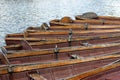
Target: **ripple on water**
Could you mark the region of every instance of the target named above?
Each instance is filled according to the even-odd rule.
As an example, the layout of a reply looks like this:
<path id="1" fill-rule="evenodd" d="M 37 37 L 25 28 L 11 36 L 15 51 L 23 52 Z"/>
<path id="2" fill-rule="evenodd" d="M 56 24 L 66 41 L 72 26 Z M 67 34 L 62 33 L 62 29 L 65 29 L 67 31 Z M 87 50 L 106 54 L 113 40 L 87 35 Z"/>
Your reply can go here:
<path id="1" fill-rule="evenodd" d="M 58 18 L 59 19 L 64 16 L 67 16 L 65 15 L 72 17 L 73 19 L 75 15 L 82 14 L 82 13 L 90 11 L 98 13 L 100 15 L 107 15 L 120 16 L 120 5 L 119 7 L 120 0 L 1 0 L 0 3 L 0 38 L 0 46 L 6 45 L 5 44 L 4 38 L 6 34 L 14 33 L 18 33 L 24 31 L 24 29 L 25 29 L 30 26 L 40 26 L 43 22 L 47 22 L 47 23 L 52 19 Z"/>

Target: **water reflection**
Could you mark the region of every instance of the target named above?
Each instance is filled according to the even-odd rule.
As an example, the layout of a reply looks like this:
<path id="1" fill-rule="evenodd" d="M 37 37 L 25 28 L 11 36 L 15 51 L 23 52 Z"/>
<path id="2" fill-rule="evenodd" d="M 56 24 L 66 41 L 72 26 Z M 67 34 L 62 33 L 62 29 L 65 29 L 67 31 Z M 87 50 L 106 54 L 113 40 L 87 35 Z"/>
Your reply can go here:
<path id="1" fill-rule="evenodd" d="M 52 19 L 56 18 L 60 18 L 67 15 L 73 18 L 74 18 L 75 15 L 81 14 L 88 11 L 93 11 L 99 14 L 100 15 L 107 15 L 120 16 L 119 11 L 120 13 L 120 7 L 119 5 L 120 1 L 118 0 L 84 0 L 1 0 L 0 3 L 0 35 L 1 43 L 0 41 L 0 46 L 4 45 L 4 36 L 9 33 L 16 33 L 21 32 L 26 28 L 30 26 L 40 26 L 40 24 L 44 22 L 48 22 Z"/>

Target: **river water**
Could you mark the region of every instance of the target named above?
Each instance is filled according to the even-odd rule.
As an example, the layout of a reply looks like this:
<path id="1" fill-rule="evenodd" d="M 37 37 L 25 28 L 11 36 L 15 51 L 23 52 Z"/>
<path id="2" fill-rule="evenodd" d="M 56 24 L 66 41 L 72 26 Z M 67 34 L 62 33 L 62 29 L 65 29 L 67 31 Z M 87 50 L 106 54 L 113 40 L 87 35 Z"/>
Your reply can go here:
<path id="1" fill-rule="evenodd" d="M 105 15 L 116 16 L 120 16 L 120 5 L 119 7 L 120 0 L 0 0 L 0 46 L 4 46 L 5 44 L 5 43 L 4 39 L 6 34 L 15 33 L 23 32 L 27 27 L 32 26 L 40 26 L 41 24 L 41 23 L 45 22 L 49 23 L 48 22 L 53 19 L 58 18 L 58 19 L 64 16 L 69 16 L 73 18 L 74 20 L 74 16 L 77 15 L 81 14 L 85 12 L 94 12 L 98 14 L 99 15 Z"/>

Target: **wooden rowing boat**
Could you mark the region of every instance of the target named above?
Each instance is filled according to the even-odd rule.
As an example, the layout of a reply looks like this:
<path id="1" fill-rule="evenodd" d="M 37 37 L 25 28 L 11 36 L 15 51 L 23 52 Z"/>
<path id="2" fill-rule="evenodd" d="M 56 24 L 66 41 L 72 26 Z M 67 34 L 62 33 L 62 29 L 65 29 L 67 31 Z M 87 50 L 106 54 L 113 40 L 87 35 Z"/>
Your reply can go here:
<path id="1" fill-rule="evenodd" d="M 42 31 L 38 31 L 34 30 L 36 31 L 33 30 L 26 33 L 28 34 L 25 36 L 32 37 L 38 37 L 36 36 L 43 37 L 49 37 L 49 36 L 53 38 L 56 37 L 54 38 L 61 37 L 68 37 L 68 35 L 71 35 L 75 37 L 82 36 L 90 36 L 99 35 L 110 34 L 108 35 L 115 33 L 120 33 L 120 29 L 105 30 L 92 30 L 82 31 L 69 29 L 68 31 L 64 30 L 54 30 Z M 20 37 L 22 36 L 23 38 L 23 34 L 11 34 L 7 36 L 10 37 L 14 36 L 15 37 L 16 36 L 17 37 L 21 36 Z"/>
<path id="2" fill-rule="evenodd" d="M 92 13 L 90 17 L 86 15 L 79 20 L 73 20 L 69 17 L 65 17 L 60 20 L 54 20 L 50 22 L 50 27 L 45 23 L 42 24 L 41 27 L 35 28 L 31 27 L 27 29 L 23 33 L 9 34 L 6 36 L 6 40 L 7 46 L 3 47 L 1 47 L 0 58 L 0 80 L 90 80 L 113 79 L 113 77 L 109 76 L 113 74 L 117 77 L 116 80 L 119 79 L 119 75 L 115 75 L 120 72 L 118 71 L 120 66 L 120 34 L 120 27 L 119 18 L 117 17 L 99 16 L 93 14 Z M 87 16 L 88 18 L 84 18 Z M 103 77 L 100 76 L 103 75 Z M 110 74 L 107 73 L 109 72 Z"/>
<path id="3" fill-rule="evenodd" d="M 55 30 L 43 31 L 37 31 L 27 32 L 20 34 L 22 33 L 10 34 L 9 34 L 5 37 L 12 37 L 10 38 L 15 37 L 17 38 L 20 37 L 18 38 L 23 37 L 53 37 L 51 38 L 56 37 L 54 38 L 61 37 L 68 37 L 69 34 L 72 34 L 74 36 L 87 36 L 102 35 L 107 34 L 120 33 L 120 30 L 119 29 L 107 30 L 90 30 L 84 31 L 74 30 L 74 31 L 70 29 L 71 30 L 66 31 L 62 30 L 57 30 L 53 31 Z"/>
<path id="4" fill-rule="evenodd" d="M 36 62 L 20 64 L 16 64 L 2 65 L 0 67 L 1 68 L 0 71 L 1 76 L 0 77 L 1 80 L 28 80 L 30 79 L 41 80 L 42 77 L 42 80 L 51 80 L 66 79 L 66 78 L 74 76 L 89 70 L 98 68 L 99 67 L 109 64 L 118 59 L 119 59 L 120 56 L 119 53 L 114 53 L 112 54 L 106 55 L 102 55 L 98 56 L 88 57 L 84 59 L 80 60 L 82 59 L 68 60 L 64 60 L 49 62 L 44 63 Z M 52 77 L 53 76 L 55 77 Z"/>
<path id="5" fill-rule="evenodd" d="M 108 30 L 112 29 L 110 30 L 115 29 L 120 29 L 120 26 L 118 25 L 101 25 L 103 26 L 99 25 L 84 25 L 86 24 L 82 25 L 83 24 L 76 26 L 75 25 L 71 26 L 73 25 L 69 26 L 50 26 L 49 30 L 70 30 L 68 29 L 77 30 L 107 30 L 110 29 Z M 30 30 L 38 30 L 34 28 L 32 29 Z M 28 31 L 29 31 L 29 30 L 28 29 Z"/>
<path id="6" fill-rule="evenodd" d="M 76 26 L 82 24 L 95 25 L 120 25 L 120 21 L 115 21 L 111 20 L 113 21 L 109 20 L 96 20 L 94 19 L 90 20 L 92 19 L 79 20 L 73 20 L 73 22 L 67 22 L 69 23 L 64 22 L 60 22 L 60 20 L 58 19 L 54 19 L 56 20 L 51 20 L 50 23 L 51 26 Z"/>
<path id="7" fill-rule="evenodd" d="M 109 35 L 107 34 L 112 35 L 118 35 L 120 34 L 120 30 L 119 29 L 109 30 L 94 30 L 80 31 L 77 30 L 76 32 L 76 30 L 74 31 L 70 29 L 70 30 L 67 31 L 63 30 L 57 30 L 53 31 L 55 30 L 41 31 L 35 31 L 37 30 L 30 32 L 21 33 L 15 34 L 8 34 L 5 39 L 7 45 L 20 43 L 21 40 L 27 40 L 29 42 L 35 42 L 39 41 L 41 42 L 52 41 L 56 41 L 60 39 L 68 39 L 66 40 L 73 38 L 89 37 L 91 36 L 95 37 L 96 36 L 102 36 L 104 37 Z"/>
<path id="8" fill-rule="evenodd" d="M 49 26 L 46 24 L 47 25 L 43 25 L 46 23 L 44 23 L 39 27 L 29 27 L 25 30 L 27 31 L 38 30 L 38 31 L 42 30 L 70 30 L 68 29 L 77 30 L 99 30 L 97 29 L 102 30 L 104 30 L 107 29 L 105 30 L 110 29 L 120 29 L 120 26 L 118 25 L 95 25 L 83 24 L 75 25 L 61 26 Z M 45 27 L 41 29 L 42 26 L 43 26 Z M 48 29 L 46 29 L 46 28 L 47 28 Z"/>
<path id="9" fill-rule="evenodd" d="M 82 13 L 84 14 L 80 15 L 75 16 L 75 19 L 79 20 L 90 19 L 103 20 L 109 20 L 116 21 L 120 21 L 120 17 L 108 16 L 98 16 L 96 13 L 92 12 L 85 12 L 87 13 Z"/>
<path id="10" fill-rule="evenodd" d="M 75 55 L 79 57 L 77 58 L 83 58 L 89 56 L 93 56 L 102 54 L 109 53 L 119 52 L 120 50 L 119 51 L 120 45 L 120 43 L 108 43 L 104 44 L 90 45 L 79 46 L 75 46 L 67 47 L 58 48 L 57 45 L 55 48 L 47 49 L 32 49 L 32 47 L 26 45 L 24 49 L 27 49 L 25 50 L 11 50 L 13 51 L 2 50 L 6 55 L 7 53 L 7 57 L 10 58 L 11 62 L 14 63 L 19 62 L 17 63 L 21 63 L 25 62 L 24 63 L 29 61 L 30 62 L 34 61 L 41 62 L 46 62 L 46 61 L 48 62 L 56 60 L 62 60 L 69 59 L 73 56 L 71 55 Z"/>
<path id="11" fill-rule="evenodd" d="M 62 47 L 77 46 L 82 45 L 84 43 L 94 44 L 107 43 L 116 42 L 120 42 L 120 34 L 115 34 L 111 35 L 97 36 L 82 37 L 80 37 L 74 38 L 74 37 L 62 39 L 51 40 L 47 39 L 42 41 L 41 39 L 41 42 L 39 38 L 32 38 L 34 39 L 30 38 L 26 38 L 24 41 L 21 37 L 21 39 L 16 38 L 18 39 L 14 38 L 6 38 L 7 40 L 6 39 L 7 46 L 4 47 L 8 50 L 20 50 L 24 49 L 25 44 L 27 41 L 27 44 L 31 46 L 34 50 L 34 48 L 44 49 L 53 48 L 57 45 L 59 48 Z M 23 44 L 20 43 L 25 43 Z"/>

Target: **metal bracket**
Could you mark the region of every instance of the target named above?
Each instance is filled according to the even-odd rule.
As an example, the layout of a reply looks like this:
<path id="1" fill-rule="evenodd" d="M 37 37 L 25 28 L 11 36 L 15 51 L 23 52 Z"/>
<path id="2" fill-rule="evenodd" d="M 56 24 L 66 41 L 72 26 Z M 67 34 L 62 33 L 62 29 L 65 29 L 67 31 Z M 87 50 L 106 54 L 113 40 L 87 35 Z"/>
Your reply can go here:
<path id="1" fill-rule="evenodd" d="M 8 70 L 9 73 L 12 73 L 13 72 L 12 68 L 12 65 L 9 65 Z"/>
<path id="2" fill-rule="evenodd" d="M 82 46 L 89 46 L 90 45 L 89 42 L 84 42 L 80 44 L 82 44 Z"/>
<path id="3" fill-rule="evenodd" d="M 103 26 L 105 24 L 105 20 L 103 19 L 101 21 Z"/>
<path id="4" fill-rule="evenodd" d="M 84 29 L 87 30 L 88 30 L 88 23 L 85 23 L 84 25 Z"/>
<path id="5" fill-rule="evenodd" d="M 9 78 L 10 80 L 14 80 L 13 72 L 12 67 L 14 66 L 10 65 L 9 64 L 8 70 L 9 74 Z"/>
<path id="6" fill-rule="evenodd" d="M 56 44 L 54 51 L 56 61 L 57 59 L 58 61 L 58 56 L 59 50 L 57 45 Z"/>
<path id="7" fill-rule="evenodd" d="M 29 33 L 26 31 L 24 31 L 23 33 L 23 37 L 25 40 L 27 36 L 28 38 Z"/>
<path id="8" fill-rule="evenodd" d="M 71 28 L 69 29 L 69 33 L 68 40 L 69 46 L 71 46 L 72 36 L 73 33 Z"/>
<path id="9" fill-rule="evenodd" d="M 49 27 L 47 23 L 44 23 L 40 26 L 44 29 L 46 30 L 44 31 L 49 30 Z"/>
<path id="10" fill-rule="evenodd" d="M 68 37 L 68 41 L 70 47 L 71 46 L 72 36 L 73 35 L 69 35 Z"/>
<path id="11" fill-rule="evenodd" d="M 69 30 L 69 35 L 72 35 L 73 33 L 71 27 Z"/>

